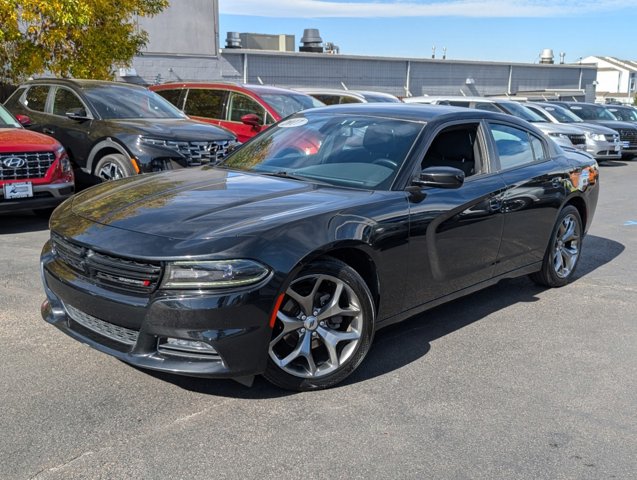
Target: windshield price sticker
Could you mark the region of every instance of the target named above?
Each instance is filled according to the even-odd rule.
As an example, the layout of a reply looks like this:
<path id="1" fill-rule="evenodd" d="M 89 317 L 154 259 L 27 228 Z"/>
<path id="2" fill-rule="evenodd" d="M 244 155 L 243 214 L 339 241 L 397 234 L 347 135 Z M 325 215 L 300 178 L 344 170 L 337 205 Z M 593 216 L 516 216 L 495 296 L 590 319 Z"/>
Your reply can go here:
<path id="1" fill-rule="evenodd" d="M 286 120 L 278 124 L 278 127 L 283 128 L 293 128 L 302 126 L 307 124 L 309 119 L 305 118 L 294 118 L 292 119 Z"/>
<path id="2" fill-rule="evenodd" d="M 22 182 L 20 183 L 13 183 L 4 185 L 4 196 L 6 200 L 11 199 L 28 198 L 33 197 L 33 193 L 32 184 L 29 182 Z"/>

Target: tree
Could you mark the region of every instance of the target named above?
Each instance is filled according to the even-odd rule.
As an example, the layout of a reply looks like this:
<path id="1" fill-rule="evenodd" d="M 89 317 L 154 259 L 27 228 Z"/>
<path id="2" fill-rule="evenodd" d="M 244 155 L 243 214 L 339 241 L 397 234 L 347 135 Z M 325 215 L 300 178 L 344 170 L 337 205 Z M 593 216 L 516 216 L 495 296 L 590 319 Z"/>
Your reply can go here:
<path id="1" fill-rule="evenodd" d="M 136 21 L 137 16 L 152 16 L 161 12 L 168 4 L 168 0 L 0 0 L 0 81 L 19 83 L 28 77 L 46 72 L 64 77 L 112 79 L 114 66 L 128 63 L 147 43 L 148 37 L 146 32 L 138 28 Z"/>

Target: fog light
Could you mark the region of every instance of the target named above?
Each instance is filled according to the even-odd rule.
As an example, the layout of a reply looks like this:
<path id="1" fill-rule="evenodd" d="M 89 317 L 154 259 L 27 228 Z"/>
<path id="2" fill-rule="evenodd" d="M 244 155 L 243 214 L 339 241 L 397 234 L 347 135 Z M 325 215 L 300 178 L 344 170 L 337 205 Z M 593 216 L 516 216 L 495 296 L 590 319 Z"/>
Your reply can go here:
<path id="1" fill-rule="evenodd" d="M 208 343 L 200 341 L 194 341 L 168 337 L 161 339 L 158 345 L 158 351 L 166 351 L 166 353 L 180 354 L 191 354 L 213 356 L 218 356 L 217 351 Z"/>

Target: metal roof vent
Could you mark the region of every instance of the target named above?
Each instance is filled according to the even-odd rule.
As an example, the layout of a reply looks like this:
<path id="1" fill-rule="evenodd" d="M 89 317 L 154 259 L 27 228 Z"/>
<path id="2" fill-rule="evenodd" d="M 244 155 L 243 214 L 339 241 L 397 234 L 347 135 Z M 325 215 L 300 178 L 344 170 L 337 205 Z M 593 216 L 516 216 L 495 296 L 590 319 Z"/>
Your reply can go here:
<path id="1" fill-rule="evenodd" d="M 303 36 L 301 40 L 302 46 L 298 49 L 302 52 L 323 53 L 323 47 L 322 43 L 323 41 L 319 33 L 319 29 L 304 29 Z"/>
<path id="2" fill-rule="evenodd" d="M 540 63 L 543 64 L 554 64 L 554 59 L 553 50 L 551 49 L 543 49 L 540 56 Z"/>
<path id="3" fill-rule="evenodd" d="M 239 32 L 229 32 L 227 33 L 226 44 L 226 48 L 231 49 L 238 49 L 242 48 L 242 44 L 240 34 Z"/>

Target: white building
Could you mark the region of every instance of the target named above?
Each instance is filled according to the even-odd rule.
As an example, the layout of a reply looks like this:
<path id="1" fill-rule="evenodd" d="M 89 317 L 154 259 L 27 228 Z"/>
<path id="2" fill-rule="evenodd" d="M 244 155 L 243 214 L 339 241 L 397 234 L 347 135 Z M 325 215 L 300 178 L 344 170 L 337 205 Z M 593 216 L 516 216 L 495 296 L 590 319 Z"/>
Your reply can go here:
<path id="1" fill-rule="evenodd" d="M 604 56 L 590 56 L 582 59 L 581 63 L 595 64 L 597 67 L 597 84 L 596 91 L 597 101 L 604 102 L 611 99 L 625 103 L 633 103 L 634 98 L 637 93 L 637 61 L 621 60 L 614 57 Z"/>

